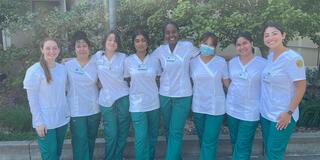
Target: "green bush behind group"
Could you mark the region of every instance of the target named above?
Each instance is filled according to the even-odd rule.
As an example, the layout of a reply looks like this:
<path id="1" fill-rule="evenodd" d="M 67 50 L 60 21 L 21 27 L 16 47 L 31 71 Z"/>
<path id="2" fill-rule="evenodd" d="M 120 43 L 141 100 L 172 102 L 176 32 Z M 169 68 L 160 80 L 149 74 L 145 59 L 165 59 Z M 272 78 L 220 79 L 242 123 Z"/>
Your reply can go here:
<path id="1" fill-rule="evenodd" d="M 263 56 L 266 56 L 268 51 L 263 44 L 261 31 L 264 23 L 270 20 L 282 23 L 287 32 L 287 41 L 299 37 L 308 37 L 319 46 L 320 42 L 320 14 L 318 10 L 320 6 L 320 1 L 315 0 L 200 0 L 123 0 L 117 1 L 116 18 L 116 30 L 120 31 L 121 41 L 120 51 L 133 54 L 131 36 L 136 29 L 143 28 L 148 32 L 151 40 L 150 49 L 154 49 L 163 42 L 162 26 L 166 20 L 174 20 L 180 27 L 180 35 L 182 39 L 190 40 L 197 44 L 200 35 L 208 31 L 215 33 L 219 38 L 221 49 L 231 44 L 235 36 L 241 31 L 247 31 L 252 33 L 254 40 L 254 45 L 259 48 Z M 7 78 L 0 83 L 0 140 L 8 140 L 5 135 L 19 135 L 9 137 L 18 139 L 31 130 L 31 117 L 28 107 L 25 92 L 22 88 L 22 81 L 27 67 L 39 60 L 39 41 L 46 36 L 58 38 L 62 51 L 59 58 L 75 56 L 70 47 L 69 38 L 73 33 L 79 30 L 85 31 L 92 41 L 91 52 L 102 49 L 101 40 L 104 34 L 109 30 L 108 23 L 108 8 L 106 0 L 84 1 L 76 6 L 71 7 L 66 13 L 56 8 L 49 12 L 43 11 L 31 12 L 32 6 L 29 0 L 12 1 L 8 0 L 1 0 L 0 5 L 1 12 L 0 17 L 1 21 L 0 30 L 5 29 L 7 35 L 20 31 L 27 33 L 30 38 L 29 42 L 23 47 L 17 48 L 13 46 L 4 51 L 0 49 L 0 72 L 7 74 Z M 300 106 L 301 110 L 298 126 L 320 128 L 319 69 L 308 69 L 307 74 L 308 88 L 305 96 Z"/>

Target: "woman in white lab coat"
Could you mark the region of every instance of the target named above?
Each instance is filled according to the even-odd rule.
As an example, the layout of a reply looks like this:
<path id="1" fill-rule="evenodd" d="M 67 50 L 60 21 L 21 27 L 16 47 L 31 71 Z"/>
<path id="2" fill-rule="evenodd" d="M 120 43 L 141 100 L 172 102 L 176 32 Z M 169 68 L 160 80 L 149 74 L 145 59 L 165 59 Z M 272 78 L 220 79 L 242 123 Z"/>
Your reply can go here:
<path id="1" fill-rule="evenodd" d="M 141 30 L 139 30 L 134 33 L 132 40 L 135 49 L 135 53 L 126 58 L 125 65 L 125 76 L 130 78 L 130 88 L 129 93 L 130 105 L 129 109 L 135 134 L 135 154 L 137 160 L 153 160 L 155 153 L 155 149 L 157 141 L 159 126 L 160 123 L 159 98 L 158 88 L 156 82 L 156 77 L 159 73 L 160 68 L 159 64 L 153 56 L 148 53 L 148 49 L 149 39 L 147 33 Z"/>
<path id="2" fill-rule="evenodd" d="M 68 74 L 68 92 L 67 97 L 69 106 L 71 110 L 71 118 L 70 125 L 72 140 L 73 159 L 76 160 L 82 159 L 83 160 L 89 160 L 93 159 L 93 155 L 96 137 L 99 126 L 101 116 L 99 107 L 98 102 L 98 89 L 97 84 L 98 80 L 97 71 L 95 63 L 94 58 L 90 58 L 90 42 L 84 32 L 79 31 L 74 34 L 72 41 L 72 47 L 74 47 L 76 58 L 68 60 L 65 64 Z"/>
<path id="3" fill-rule="evenodd" d="M 191 58 L 195 56 L 199 53 L 198 49 L 194 47 L 192 43 L 187 41 L 179 41 L 178 26 L 173 22 L 169 22 L 164 25 L 163 33 L 164 33 L 165 44 L 159 46 L 153 53 L 157 60 L 160 62 L 162 71 L 160 77 L 160 87 L 159 91 L 160 97 L 160 109 L 163 119 L 166 132 L 167 143 L 166 154 L 165 159 L 169 160 L 173 160 L 180 159 L 180 154 L 182 143 L 183 134 L 184 128 L 185 123 L 190 111 L 191 104 L 192 98 L 192 90 L 189 71 L 190 63 Z"/>
<path id="4" fill-rule="evenodd" d="M 23 83 L 24 87 L 27 91 L 28 100 L 32 117 L 33 128 L 35 128 L 37 135 L 36 137 L 41 155 L 42 160 L 56 160 L 60 157 L 63 145 L 65 135 L 70 118 L 70 112 L 67 103 L 66 93 L 67 73 L 65 66 L 55 62 L 60 52 L 60 49 L 57 43 L 57 41 L 51 38 L 45 38 L 40 46 L 41 54 L 40 61 L 28 68 Z"/>
<path id="5" fill-rule="evenodd" d="M 193 97 L 192 104 L 193 118 L 199 139 L 200 147 L 200 160 L 211 160 L 216 159 L 216 153 L 218 141 L 221 125 L 223 121 L 225 112 L 225 95 L 224 91 L 223 86 L 228 87 L 229 79 L 227 63 L 223 57 L 216 55 L 216 49 L 218 41 L 217 37 L 211 32 L 206 32 L 201 36 L 200 41 L 200 55 L 192 59 L 190 67 L 191 69 L 191 75 L 193 83 Z"/>
<path id="6" fill-rule="evenodd" d="M 97 68 L 98 76 L 100 82 L 102 87 L 99 94 L 99 103 L 101 111 L 103 122 L 104 129 L 105 147 L 105 160 L 121 160 L 125 146 L 128 134 L 130 118 L 129 111 L 129 88 L 127 83 L 124 79 L 124 63 L 127 55 L 118 51 L 120 44 L 120 39 L 117 32 L 113 31 L 109 31 L 103 39 L 102 44 L 104 46 L 104 50 L 97 52 L 94 56 Z"/>
<path id="7" fill-rule="evenodd" d="M 229 61 L 229 73 L 231 82 L 228 90 L 226 106 L 227 118 L 228 125 L 229 131 L 232 147 L 232 160 L 246 160 L 250 159 L 251 149 L 252 151 L 252 145 L 255 134 L 256 129 L 260 116 L 259 110 L 260 106 L 261 78 L 261 74 L 266 64 L 266 60 L 259 56 L 255 56 L 254 51 L 253 44 L 253 40 L 250 33 L 244 32 L 238 35 L 235 40 L 234 43 L 238 56 L 235 57 Z"/>
<path id="8" fill-rule="evenodd" d="M 266 160 L 282 160 L 289 140 L 299 116 L 299 108 L 298 106 L 304 94 L 306 86 L 306 78 L 304 62 L 302 56 L 298 53 L 286 47 L 283 42 L 286 37 L 286 34 L 282 28 L 282 27 L 275 23 L 268 23 L 263 30 L 263 35 L 264 43 L 270 50 L 268 57 L 267 64 L 262 74 L 261 109 L 260 108 L 261 118 L 261 123 Z"/>

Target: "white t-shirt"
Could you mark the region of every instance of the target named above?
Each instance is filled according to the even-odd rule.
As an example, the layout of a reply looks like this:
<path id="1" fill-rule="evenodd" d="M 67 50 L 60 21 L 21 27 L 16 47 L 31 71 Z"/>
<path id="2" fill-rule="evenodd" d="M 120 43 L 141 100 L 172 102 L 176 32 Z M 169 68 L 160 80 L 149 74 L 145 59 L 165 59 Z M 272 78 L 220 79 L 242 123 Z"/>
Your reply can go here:
<path id="1" fill-rule="evenodd" d="M 54 129 L 62 126 L 68 123 L 70 119 L 70 111 L 67 102 L 66 93 L 67 73 L 64 65 L 56 63 L 55 67 L 50 69 L 52 80 L 49 84 L 47 81 L 45 75 L 40 63 L 37 63 L 28 68 L 23 83 L 24 87 L 28 92 L 28 98 L 32 115 L 33 128 L 35 128 L 40 125 L 45 125 L 49 129 Z M 32 92 L 32 96 L 30 95 Z"/>
<path id="2" fill-rule="evenodd" d="M 77 59 L 73 59 L 65 63 L 67 69 L 68 77 L 68 91 L 67 95 L 68 101 L 71 111 L 71 117 L 87 116 L 95 114 L 100 112 L 98 102 L 98 90 L 97 83 L 98 79 L 96 66 L 94 60 L 92 59 L 84 66 L 82 68 Z"/>
<path id="3" fill-rule="evenodd" d="M 196 58 L 192 59 L 190 67 L 191 69 L 191 76 L 194 84 L 193 89 L 192 111 L 198 113 L 208 114 L 213 115 L 221 115 L 225 114 L 225 94 L 223 88 L 223 79 L 229 79 L 227 64 L 224 58 L 218 56 L 214 56 L 209 62 L 205 63 L 201 60 L 200 56 L 196 57 Z"/>
<path id="4" fill-rule="evenodd" d="M 178 41 L 173 52 L 172 53 L 167 43 L 158 47 L 154 52 L 155 57 L 159 60 L 162 68 L 162 71 L 160 79 L 160 85 L 159 94 L 164 96 L 173 97 L 186 97 L 192 95 L 192 88 L 190 80 L 190 73 L 189 68 L 191 58 L 195 56 L 199 53 L 198 49 L 190 42 L 184 41 Z"/>
<path id="5" fill-rule="evenodd" d="M 98 51 L 94 56 L 98 72 L 98 77 L 101 83 L 102 87 L 99 94 L 99 104 L 103 106 L 104 107 L 111 107 L 116 100 L 124 96 L 128 95 L 129 89 L 129 88 L 126 81 L 124 81 L 124 63 L 126 56 L 124 53 L 116 52 L 113 56 L 111 60 L 110 60 L 104 55 L 104 51 Z"/>
<path id="6" fill-rule="evenodd" d="M 156 82 L 156 77 L 159 73 L 160 66 L 156 59 L 151 55 L 147 55 L 143 61 L 140 60 L 136 54 L 134 54 L 126 58 L 125 65 L 125 77 L 131 77 L 129 95 L 130 102 L 130 106 L 129 111 L 132 112 L 145 112 L 160 108 L 159 107 L 159 99 L 158 88 Z"/>
<path id="7" fill-rule="evenodd" d="M 260 115 L 259 111 L 260 105 L 261 79 L 261 75 L 264 68 L 266 64 L 266 59 L 258 56 L 254 57 L 254 58 L 244 66 L 241 62 L 238 55 L 229 61 L 229 73 L 231 82 L 228 89 L 227 100 L 226 106 L 227 114 L 238 119 L 248 121 L 258 121 Z"/>
<path id="8" fill-rule="evenodd" d="M 290 102 L 291 102 L 295 92 L 295 86 L 294 81 L 305 80 L 306 78 L 305 68 L 303 59 L 299 53 L 289 49 L 281 54 L 275 61 L 272 60 L 274 53 L 271 52 L 268 57 L 267 65 L 264 70 L 262 74 L 262 82 L 261 103 L 261 107 L 260 112 L 263 117 L 273 122 L 277 122 L 277 119 L 281 112 L 288 112 Z M 292 115 L 295 121 L 297 121 L 299 117 L 299 111 L 298 106 Z"/>

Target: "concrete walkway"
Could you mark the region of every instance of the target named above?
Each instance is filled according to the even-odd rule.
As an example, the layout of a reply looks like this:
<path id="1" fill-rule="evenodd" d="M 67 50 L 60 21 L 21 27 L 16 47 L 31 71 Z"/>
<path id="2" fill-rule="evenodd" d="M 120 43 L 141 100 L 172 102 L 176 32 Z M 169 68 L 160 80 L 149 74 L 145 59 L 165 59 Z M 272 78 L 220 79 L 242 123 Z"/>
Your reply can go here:
<path id="1" fill-rule="evenodd" d="M 294 133 L 291 139 L 287 148 L 285 160 L 320 160 L 320 132 L 315 132 L 313 133 Z M 0 160 L 36 160 L 40 159 L 37 143 L 33 141 L 7 141 L 5 142 L 0 142 Z M 199 150 L 198 143 L 198 138 L 195 136 L 185 136 L 182 151 L 182 155 L 185 160 L 194 160 L 198 159 Z M 230 143 L 229 136 L 225 135 L 221 135 L 219 139 L 219 146 L 217 156 L 219 160 L 223 160 L 230 159 L 231 151 L 231 147 Z M 262 139 L 260 136 L 256 136 L 253 146 L 252 155 L 252 160 L 263 160 L 263 150 Z M 104 139 L 97 139 L 95 152 L 94 156 L 96 160 L 103 159 L 104 151 Z M 134 142 L 133 138 L 129 138 L 126 148 L 124 158 L 130 160 L 134 160 Z M 156 155 L 157 159 L 162 160 L 164 156 L 165 152 L 165 137 L 159 137 L 159 142 L 158 142 Z M 61 158 L 64 160 L 72 160 L 72 155 L 71 140 L 65 140 L 65 144 L 63 150 L 63 154 Z"/>

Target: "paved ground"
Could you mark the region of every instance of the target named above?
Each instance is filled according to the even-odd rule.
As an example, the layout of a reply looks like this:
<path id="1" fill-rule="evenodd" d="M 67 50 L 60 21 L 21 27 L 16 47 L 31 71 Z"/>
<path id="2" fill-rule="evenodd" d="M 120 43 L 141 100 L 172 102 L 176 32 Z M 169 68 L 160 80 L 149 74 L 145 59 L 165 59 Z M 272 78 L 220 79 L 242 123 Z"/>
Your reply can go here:
<path id="1" fill-rule="evenodd" d="M 313 133 L 294 133 L 288 145 L 286 152 L 287 156 L 283 160 L 320 160 L 320 132 Z M 8 141 L 6 142 L 0 142 L 0 160 L 40 160 L 40 156 L 37 143 L 33 141 Z M 184 136 L 184 143 L 182 147 L 182 152 L 183 160 L 198 160 L 199 149 L 197 136 Z M 217 153 L 217 160 L 230 160 L 231 158 L 227 156 L 229 156 L 232 148 L 230 143 L 229 136 L 224 135 L 219 137 L 219 145 Z M 264 160 L 262 156 L 263 152 L 262 140 L 261 136 L 256 136 L 253 145 L 252 153 L 253 157 L 252 156 L 251 160 Z M 126 158 L 123 160 L 134 160 L 134 138 L 129 138 L 124 154 Z M 103 159 L 104 147 L 104 140 L 100 138 L 96 140 L 95 155 L 95 160 L 99 160 Z M 65 140 L 65 143 L 62 155 L 61 160 L 72 160 L 72 151 L 71 140 Z M 159 137 L 157 148 L 156 156 L 161 157 L 155 160 L 164 160 L 163 156 L 165 153 L 165 137 Z"/>
<path id="2" fill-rule="evenodd" d="M 320 160 L 320 153 L 319 155 L 315 155 L 301 156 L 287 156 L 283 159 L 286 160 Z M 197 155 L 193 156 L 190 155 L 183 157 L 183 160 L 197 160 L 198 158 L 198 156 Z M 263 157 L 251 157 L 251 160 L 264 160 Z M 221 158 L 217 158 L 217 160 L 229 160 L 232 158 L 228 157 L 219 157 Z M 164 158 L 158 158 L 160 159 L 155 159 L 158 160 L 164 160 Z M 128 160 L 135 160 L 133 159 L 125 159 Z"/>
<path id="3" fill-rule="evenodd" d="M 288 157 L 285 159 L 292 160 L 320 160 L 320 155 L 316 155 L 314 156 L 300 156 Z"/>

